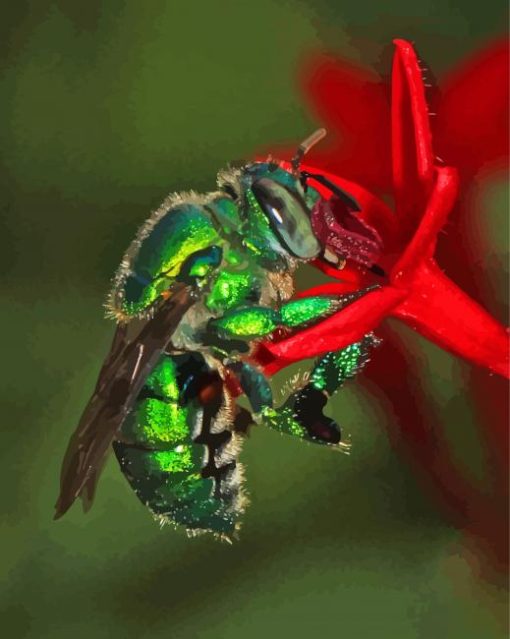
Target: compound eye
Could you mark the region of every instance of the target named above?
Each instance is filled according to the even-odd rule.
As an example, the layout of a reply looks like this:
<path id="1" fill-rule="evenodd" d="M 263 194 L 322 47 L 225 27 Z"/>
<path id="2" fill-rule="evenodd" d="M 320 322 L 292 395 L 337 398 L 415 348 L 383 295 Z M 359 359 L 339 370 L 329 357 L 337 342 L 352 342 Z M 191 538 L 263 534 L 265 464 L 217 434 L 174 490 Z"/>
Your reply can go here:
<path id="1" fill-rule="evenodd" d="M 305 203 L 298 194 L 294 194 L 283 185 L 267 178 L 261 178 L 252 184 L 251 188 L 258 202 L 268 219 L 273 229 L 285 248 L 293 255 L 301 259 L 311 259 L 319 254 L 321 247 L 313 233 L 308 211 Z"/>

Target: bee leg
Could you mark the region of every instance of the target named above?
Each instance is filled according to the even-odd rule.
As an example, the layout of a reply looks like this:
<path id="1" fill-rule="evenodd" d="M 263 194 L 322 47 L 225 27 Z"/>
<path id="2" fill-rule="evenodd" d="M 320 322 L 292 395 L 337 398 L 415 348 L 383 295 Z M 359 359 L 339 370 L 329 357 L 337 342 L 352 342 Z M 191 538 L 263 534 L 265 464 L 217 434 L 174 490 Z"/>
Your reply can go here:
<path id="1" fill-rule="evenodd" d="M 332 314 L 357 300 L 378 287 L 379 286 L 373 286 L 362 290 L 341 295 L 318 295 L 295 299 L 284 304 L 280 309 L 280 325 L 289 328 L 299 327 L 301 328 L 328 317 Z"/>
<path id="2" fill-rule="evenodd" d="M 364 291 L 352 293 L 340 296 L 334 295 L 322 295 L 293 300 L 282 305 L 280 310 L 262 306 L 251 306 L 244 308 L 228 310 L 222 317 L 211 319 L 208 323 L 205 339 L 240 340 L 249 341 L 263 337 L 273 332 L 279 327 L 295 328 L 302 327 L 326 318 L 366 293 L 368 289 Z"/>
<path id="3" fill-rule="evenodd" d="M 328 353 L 317 360 L 306 384 L 291 393 L 283 405 L 277 408 L 265 408 L 262 412 L 264 424 L 280 432 L 294 435 L 302 439 L 322 444 L 341 446 L 341 431 L 337 422 L 322 413 L 329 399 L 347 380 L 352 378 L 361 371 L 369 360 L 370 348 L 377 345 L 379 341 L 373 334 L 368 334 L 360 341 L 338 351 Z"/>
<path id="4" fill-rule="evenodd" d="M 233 372 L 237 379 L 241 388 L 249 400 L 255 420 L 257 415 L 261 414 L 263 410 L 272 408 L 273 404 L 273 398 L 272 391 L 268 382 L 264 375 L 255 367 L 245 362 L 237 361 L 228 364 L 228 368 Z"/>

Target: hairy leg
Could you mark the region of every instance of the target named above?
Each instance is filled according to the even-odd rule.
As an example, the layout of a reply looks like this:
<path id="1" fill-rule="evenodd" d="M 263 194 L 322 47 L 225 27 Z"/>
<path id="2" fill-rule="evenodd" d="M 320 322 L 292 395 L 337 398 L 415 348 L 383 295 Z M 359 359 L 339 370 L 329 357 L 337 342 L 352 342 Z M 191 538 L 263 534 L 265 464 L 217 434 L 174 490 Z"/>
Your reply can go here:
<path id="1" fill-rule="evenodd" d="M 263 423 L 280 432 L 290 434 L 305 440 L 323 444 L 339 445 L 341 440 L 341 431 L 336 421 L 324 415 L 323 410 L 331 396 L 343 385 L 345 381 L 354 377 L 361 371 L 369 360 L 370 349 L 378 344 L 377 338 L 372 334 L 368 334 L 362 340 L 336 352 L 330 352 L 317 360 L 306 383 L 291 393 L 283 405 L 277 408 L 270 406 L 264 407 L 261 413 Z"/>

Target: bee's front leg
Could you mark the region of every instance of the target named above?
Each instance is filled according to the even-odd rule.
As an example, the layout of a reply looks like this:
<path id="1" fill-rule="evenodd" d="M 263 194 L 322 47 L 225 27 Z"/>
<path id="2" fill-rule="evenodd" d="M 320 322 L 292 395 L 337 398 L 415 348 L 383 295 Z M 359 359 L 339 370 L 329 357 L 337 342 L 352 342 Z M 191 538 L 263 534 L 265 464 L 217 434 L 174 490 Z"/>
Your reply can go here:
<path id="1" fill-rule="evenodd" d="M 240 340 L 249 341 L 262 338 L 272 333 L 279 327 L 302 327 L 329 316 L 340 308 L 345 302 L 339 296 L 313 296 L 288 302 L 278 309 L 261 306 L 249 306 L 228 311 L 222 316 L 209 321 L 207 329 L 210 335 L 223 340 Z"/>

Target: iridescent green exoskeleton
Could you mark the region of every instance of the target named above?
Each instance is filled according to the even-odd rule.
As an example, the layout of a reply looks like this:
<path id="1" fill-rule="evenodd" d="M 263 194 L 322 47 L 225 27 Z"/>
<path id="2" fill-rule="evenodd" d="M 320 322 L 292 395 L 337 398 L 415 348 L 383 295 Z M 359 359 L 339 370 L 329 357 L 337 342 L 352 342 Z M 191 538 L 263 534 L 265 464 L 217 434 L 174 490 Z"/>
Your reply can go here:
<path id="1" fill-rule="evenodd" d="M 111 353 L 104 364 L 93 396 L 70 443 L 62 471 L 62 490 L 57 506 L 57 517 L 64 513 L 79 495 L 91 501 L 97 476 L 111 443 L 121 468 L 140 500 L 161 520 L 184 525 L 189 532 L 210 531 L 228 537 L 236 530 L 246 502 L 238 457 L 247 425 L 252 421 L 308 441 L 341 448 L 341 433 L 337 423 L 321 412 L 330 396 L 365 365 L 375 340 L 372 334 L 340 351 L 328 353 L 316 362 L 305 383 L 292 389 L 283 404 L 276 407 L 269 382 L 249 357 L 256 341 L 282 329 L 298 329 L 326 318 L 367 291 L 340 296 L 318 296 L 293 300 L 293 274 L 298 265 L 316 258 L 323 249 L 311 230 L 310 213 L 321 197 L 299 174 L 299 159 L 311 140 L 302 145 L 291 171 L 272 161 L 251 163 L 241 168 L 219 172 L 218 190 L 203 196 L 192 192 L 170 196 L 145 222 L 121 262 L 108 303 L 109 314 L 117 320 L 118 327 Z M 232 389 L 237 386 L 249 399 L 251 414 L 235 405 Z"/>

